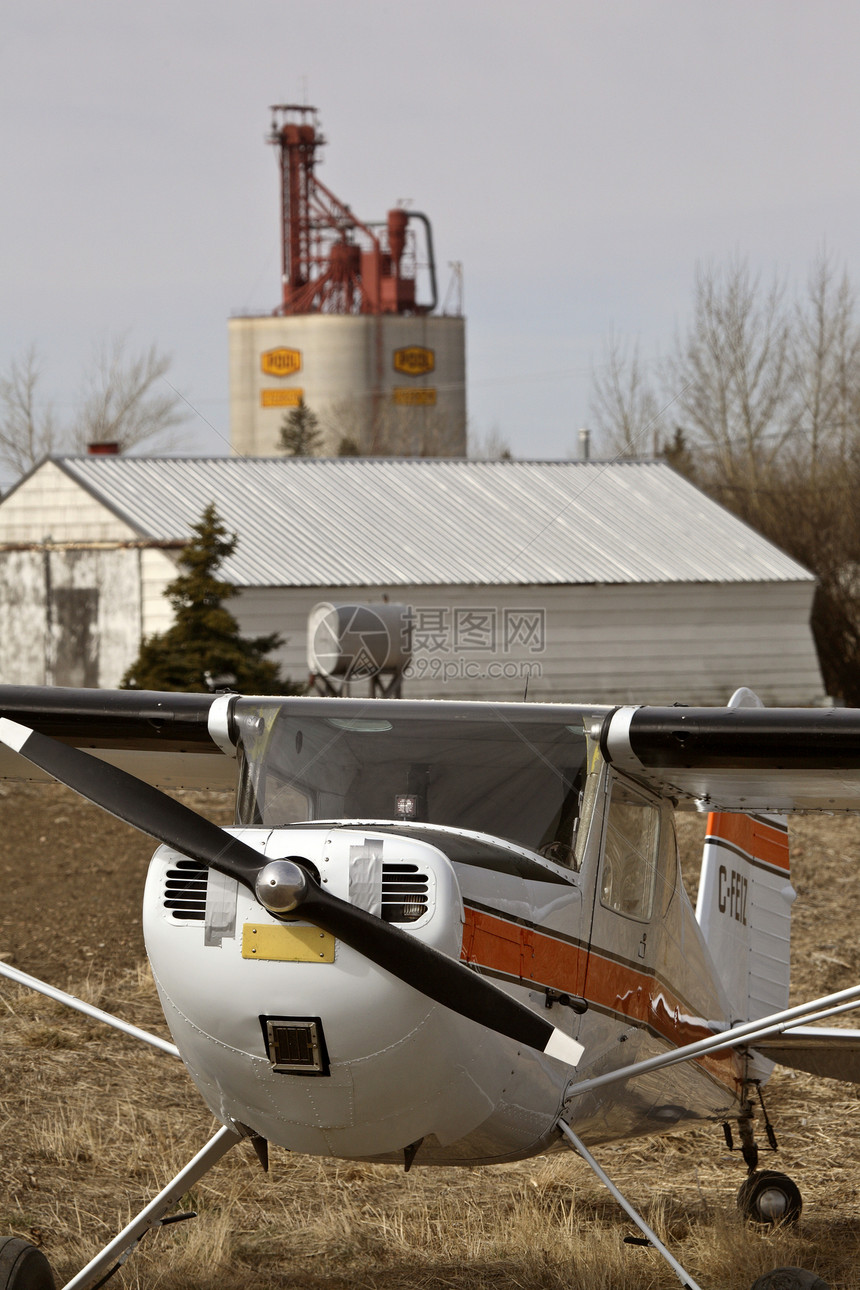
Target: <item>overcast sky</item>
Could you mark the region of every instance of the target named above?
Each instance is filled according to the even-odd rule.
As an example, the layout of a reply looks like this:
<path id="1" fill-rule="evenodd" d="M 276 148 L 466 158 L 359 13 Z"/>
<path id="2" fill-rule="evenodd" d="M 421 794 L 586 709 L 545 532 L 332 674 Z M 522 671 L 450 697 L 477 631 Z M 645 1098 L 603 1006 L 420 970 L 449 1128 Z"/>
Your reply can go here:
<path id="1" fill-rule="evenodd" d="M 305 102 L 317 106 L 327 140 L 320 177 L 364 219 L 378 219 L 401 198 L 431 218 L 443 292 L 451 260 L 463 262 L 470 426 L 479 437 L 496 431 L 518 456 L 564 457 L 575 452 L 578 428 L 588 423 L 591 376 L 611 332 L 640 341 L 642 356 L 655 361 L 688 317 L 696 264 L 743 254 L 766 277 L 776 270 L 799 290 L 822 244 L 860 285 L 860 8 L 851 0 L 435 0 L 424 4 L 375 0 L 150 0 L 139 6 L 100 0 L 5 0 L 0 47 L 0 162 L 2 173 L 0 371 L 34 342 L 44 362 L 44 390 L 62 415 L 71 415 L 83 370 L 99 340 L 127 332 L 131 346 L 157 345 L 173 355 L 171 378 L 190 403 L 186 445 L 194 454 L 228 451 L 227 317 L 234 309 L 269 311 L 279 302 L 278 197 L 275 153 L 265 142 L 272 103 Z"/>

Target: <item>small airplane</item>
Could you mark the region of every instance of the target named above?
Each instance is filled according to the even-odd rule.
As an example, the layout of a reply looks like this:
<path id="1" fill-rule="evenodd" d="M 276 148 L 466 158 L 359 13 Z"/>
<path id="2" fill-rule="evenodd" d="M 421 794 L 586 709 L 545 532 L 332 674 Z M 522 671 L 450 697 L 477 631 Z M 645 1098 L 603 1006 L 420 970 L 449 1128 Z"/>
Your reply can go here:
<path id="1" fill-rule="evenodd" d="M 797 1220 L 801 1192 L 784 1173 L 759 1168 L 755 1111 L 775 1062 L 860 1083 L 860 1031 L 812 1025 L 860 1005 L 860 986 L 788 1008 L 791 890 L 786 812 L 860 810 L 860 709 L 765 709 L 749 690 L 738 690 L 725 709 L 187 694 L 0 686 L 0 778 L 51 777 L 158 840 L 143 895 L 144 942 L 174 1044 L 130 1026 L 0 961 L 0 973 L 180 1057 L 221 1128 L 181 1171 L 65 1288 L 87 1290 L 102 1284 L 150 1229 L 167 1222 L 182 1196 L 239 1141 L 249 1139 L 265 1168 L 270 1145 L 317 1155 L 422 1166 L 495 1164 L 569 1147 L 583 1158 L 686 1287 L 696 1283 L 601 1169 L 593 1147 L 712 1120 L 732 1142 L 735 1124 L 747 1173 L 738 1196 L 743 1214 L 761 1226 Z M 0 1238 L 0 1290 L 53 1290 L 53 1275 L 43 1252 L 19 1237 Z M 709 818 L 695 913 L 683 889 L 674 829 L 674 810 L 707 811 Z M 236 825 L 222 830 L 164 792 L 164 787 L 236 786 Z M 781 1269 L 779 1285 L 811 1285 L 811 1273 Z"/>

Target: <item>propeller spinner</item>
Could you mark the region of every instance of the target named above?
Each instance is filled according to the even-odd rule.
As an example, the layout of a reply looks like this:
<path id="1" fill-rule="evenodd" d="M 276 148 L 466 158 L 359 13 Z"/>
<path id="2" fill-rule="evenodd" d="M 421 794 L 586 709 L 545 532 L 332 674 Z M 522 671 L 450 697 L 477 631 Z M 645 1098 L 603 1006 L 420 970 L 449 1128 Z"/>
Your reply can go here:
<path id="1" fill-rule="evenodd" d="M 7 718 L 0 718 L 0 741 L 94 804 L 183 854 L 244 884 L 267 910 L 276 917 L 301 910 L 301 917 L 336 937 L 391 974 L 438 1003 L 505 1036 L 575 1067 L 584 1050 L 577 1041 L 458 961 L 430 947 L 404 931 L 323 889 L 298 857 L 266 862 L 259 852 L 164 793 L 113 765 Z"/>

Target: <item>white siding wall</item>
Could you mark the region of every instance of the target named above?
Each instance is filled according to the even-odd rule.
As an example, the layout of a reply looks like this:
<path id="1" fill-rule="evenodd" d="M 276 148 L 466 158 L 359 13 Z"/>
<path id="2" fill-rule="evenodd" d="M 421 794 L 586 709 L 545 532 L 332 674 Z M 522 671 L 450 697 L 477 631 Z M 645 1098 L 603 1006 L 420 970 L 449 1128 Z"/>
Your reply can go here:
<path id="1" fill-rule="evenodd" d="M 810 704 L 824 693 L 807 621 L 811 594 L 805 584 L 729 585 L 725 586 L 468 588 L 385 588 L 247 589 L 229 605 L 246 636 L 280 632 L 285 643 L 276 654 L 284 676 L 301 683 L 307 678 L 307 619 L 317 603 L 381 602 L 383 596 L 412 607 L 415 634 L 414 675 L 404 683 L 408 696 L 522 700 L 528 678 L 528 698 L 583 702 L 724 703 L 738 685 L 749 685 L 769 704 Z M 136 655 L 141 635 L 165 630 L 171 611 L 162 589 L 175 576 L 176 566 L 162 551 L 51 551 L 47 581 L 44 551 L 0 551 L 0 683 L 39 684 L 52 680 L 51 648 L 46 633 L 47 589 L 90 588 L 97 593 L 96 648 L 99 686 L 114 687 Z M 364 684 L 354 686 L 353 693 L 367 692 Z"/>
<path id="2" fill-rule="evenodd" d="M 175 561 L 161 549 L 144 549 L 140 552 L 141 562 L 142 633 L 145 638 L 164 631 L 171 625 L 173 618 L 172 608 L 164 593 L 167 585 L 176 577 L 179 570 Z"/>
<path id="3" fill-rule="evenodd" d="M 41 553 L 29 551 L 0 552 L 0 684 L 43 684 L 45 680 L 46 647 L 45 580 L 44 561 Z"/>
<path id="4" fill-rule="evenodd" d="M 138 652 L 140 631 L 139 552 L 133 549 L 93 550 L 36 550 L 0 552 L 0 682 L 10 684 L 50 684 L 116 686 Z"/>
<path id="5" fill-rule="evenodd" d="M 98 684 L 102 689 L 115 687 L 136 658 L 139 648 L 142 622 L 140 565 L 143 552 L 138 549 L 121 549 L 112 551 L 80 553 L 89 557 L 83 564 L 87 578 L 91 578 L 99 592 L 98 635 L 99 655 Z"/>
<path id="6" fill-rule="evenodd" d="M 810 585 L 782 583 L 572 588 L 565 604 L 553 618 L 552 649 L 564 663 L 575 698 L 582 701 L 724 703 L 739 685 L 750 685 L 767 704 L 807 705 L 823 697 L 824 687 L 809 625 L 812 591 Z"/>
<path id="7" fill-rule="evenodd" d="M 416 635 L 414 673 L 403 692 L 414 697 L 522 699 L 528 677 L 528 697 L 582 702 L 723 703 L 740 684 L 750 685 L 767 703 L 809 704 L 822 696 L 823 687 L 808 623 L 813 589 L 810 582 L 501 587 L 249 588 L 231 606 L 246 636 L 281 632 L 286 641 L 277 655 L 285 677 L 305 681 L 307 618 L 315 604 L 390 601 L 413 606 Z M 167 629 L 172 611 L 162 592 L 176 573 L 175 559 L 162 550 L 51 551 L 47 568 L 45 550 L 0 551 L 0 683 L 42 683 L 55 677 L 59 611 L 69 617 L 72 607 L 91 617 L 87 647 L 96 650 L 98 685 L 114 687 L 136 655 L 141 636 Z M 0 507 L 0 543 L 42 543 L 48 534 L 55 542 L 120 542 L 139 536 L 50 461 L 8 496 Z M 68 597 L 48 613 L 48 589 L 94 594 Z"/>
<path id="8" fill-rule="evenodd" d="M 0 507 L 0 543 L 40 543 L 49 538 L 55 542 L 83 542 L 133 539 L 140 536 L 131 526 L 123 522 L 54 463 L 48 461 L 8 495 Z"/>
<path id="9" fill-rule="evenodd" d="M 416 631 L 423 629 L 423 648 L 415 650 L 415 674 L 403 687 L 407 696 L 522 700 L 528 676 L 528 698 L 572 701 L 724 704 L 738 685 L 750 685 L 766 703 L 807 705 L 822 697 L 824 690 L 808 622 L 812 591 L 808 584 L 793 584 L 557 587 L 248 589 L 231 606 L 247 636 L 279 630 L 286 642 L 277 655 L 284 675 L 298 682 L 306 678 L 307 617 L 319 602 L 348 603 L 388 600 L 414 606 Z M 495 622 L 496 648 L 474 648 Z M 538 631 L 543 612 L 543 641 L 522 639 L 530 623 Z M 504 631 L 520 622 L 522 630 L 505 648 Z M 365 693 L 366 685 L 356 686 L 353 693 Z"/>

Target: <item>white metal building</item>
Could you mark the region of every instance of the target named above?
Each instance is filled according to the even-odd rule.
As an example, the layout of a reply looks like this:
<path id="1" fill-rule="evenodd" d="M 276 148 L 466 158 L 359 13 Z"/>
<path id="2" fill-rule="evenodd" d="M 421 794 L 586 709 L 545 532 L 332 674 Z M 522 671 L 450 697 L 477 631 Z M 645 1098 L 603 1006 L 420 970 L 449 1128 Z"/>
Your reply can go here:
<path id="1" fill-rule="evenodd" d="M 451 460 L 164 458 L 87 457 L 46 460 L 0 501 L 0 682 L 114 686 L 137 654 L 140 639 L 169 625 L 170 608 L 162 593 L 192 525 L 212 502 L 239 544 L 221 573 L 242 590 L 231 606 L 245 634 L 282 633 L 281 672 L 297 681 L 306 677 L 306 620 L 317 603 L 398 602 L 410 606 L 414 657 L 403 691 L 408 697 L 523 698 L 573 701 L 722 703 L 743 683 L 769 703 L 809 705 L 823 696 L 823 685 L 808 622 L 815 582 L 811 574 L 660 463 L 486 462 Z"/>

